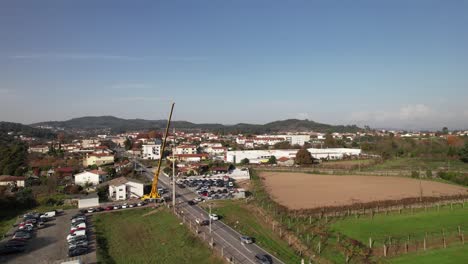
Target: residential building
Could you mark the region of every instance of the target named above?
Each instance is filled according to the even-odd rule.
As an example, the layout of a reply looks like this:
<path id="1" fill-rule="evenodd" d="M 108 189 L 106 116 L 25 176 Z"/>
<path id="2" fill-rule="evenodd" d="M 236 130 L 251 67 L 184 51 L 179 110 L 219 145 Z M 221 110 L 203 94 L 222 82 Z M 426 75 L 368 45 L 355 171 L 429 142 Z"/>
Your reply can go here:
<path id="1" fill-rule="evenodd" d="M 202 154 L 178 154 L 174 155 L 175 157 L 178 161 L 193 162 L 199 162 L 208 158 L 208 154 L 204 153 L 200 153 Z"/>
<path id="2" fill-rule="evenodd" d="M 175 154 L 197 154 L 197 146 L 193 145 L 178 145 L 180 146 L 176 146 L 174 150 Z"/>
<path id="3" fill-rule="evenodd" d="M 160 159 L 160 155 L 161 145 L 159 144 L 144 144 L 146 145 L 142 145 L 142 158 L 145 159 L 156 160 Z"/>
<path id="4" fill-rule="evenodd" d="M 38 145 L 34 146 L 30 146 L 28 150 L 29 153 L 47 153 L 49 150 L 49 146 L 45 145 Z"/>
<path id="5" fill-rule="evenodd" d="M 107 173 L 103 171 L 95 170 L 91 170 L 93 171 L 85 171 L 74 175 L 74 181 L 76 185 L 80 185 L 83 186 L 89 184 L 93 185 L 97 185 L 105 181 L 107 177 Z"/>
<path id="6" fill-rule="evenodd" d="M 12 186 L 21 187 L 25 187 L 25 183 L 26 177 L 20 176 L 1 175 L 0 178 L 0 186 Z"/>
<path id="7" fill-rule="evenodd" d="M 101 166 L 102 165 L 114 163 L 114 156 L 113 154 L 103 153 L 89 153 L 91 154 L 87 154 L 83 161 L 83 164 L 85 167 L 93 165 Z"/>
<path id="8" fill-rule="evenodd" d="M 113 200 L 126 200 L 132 198 L 141 198 L 144 194 L 144 184 L 136 180 L 123 177 L 119 177 L 108 182 L 109 188 L 109 197 Z"/>

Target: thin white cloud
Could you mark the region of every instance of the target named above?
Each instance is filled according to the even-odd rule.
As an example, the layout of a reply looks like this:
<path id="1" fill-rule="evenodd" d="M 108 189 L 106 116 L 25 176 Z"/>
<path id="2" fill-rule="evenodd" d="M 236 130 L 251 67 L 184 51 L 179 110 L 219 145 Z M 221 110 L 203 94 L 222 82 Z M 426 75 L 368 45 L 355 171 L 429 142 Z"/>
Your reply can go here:
<path id="1" fill-rule="evenodd" d="M 175 61 L 188 62 L 205 61 L 209 59 L 207 57 L 197 56 L 186 56 L 184 57 L 167 57 L 166 59 L 170 61 Z"/>
<path id="2" fill-rule="evenodd" d="M 120 97 L 114 98 L 114 101 L 121 102 L 161 102 L 165 102 L 172 101 L 172 99 L 171 98 L 159 97 L 152 97 L 139 96 L 135 97 Z"/>
<path id="3" fill-rule="evenodd" d="M 132 60 L 142 60 L 142 57 L 138 57 L 118 55 L 105 54 L 93 53 L 36 53 L 32 54 L 23 54 L 13 55 L 8 58 L 22 60 L 41 60 L 45 59 L 66 60 L 127 60 L 125 61 Z"/>
<path id="4" fill-rule="evenodd" d="M 127 90 L 142 89 L 151 88 L 151 86 L 147 84 L 141 83 L 120 83 L 118 84 L 114 84 L 110 86 L 111 89 L 116 90 Z"/>
<path id="5" fill-rule="evenodd" d="M 307 113 L 297 113 L 296 116 L 296 118 L 301 120 L 305 119 L 309 119 L 309 114 Z"/>

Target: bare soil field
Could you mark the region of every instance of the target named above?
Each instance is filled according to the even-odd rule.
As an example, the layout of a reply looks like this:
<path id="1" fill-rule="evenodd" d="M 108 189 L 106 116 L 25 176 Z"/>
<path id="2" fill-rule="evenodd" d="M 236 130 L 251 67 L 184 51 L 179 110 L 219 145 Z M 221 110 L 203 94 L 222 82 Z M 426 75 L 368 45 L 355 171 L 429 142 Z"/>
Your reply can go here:
<path id="1" fill-rule="evenodd" d="M 326 175 L 317 175 L 301 173 L 260 172 L 260 176 L 264 182 L 267 189 L 274 200 L 290 209 L 305 209 L 332 206 L 337 206 L 350 205 L 356 203 L 366 203 L 375 201 L 396 200 L 420 196 L 420 181 L 416 179 L 397 177 L 369 176 L 348 176 Z M 423 181 L 421 183 L 423 196 L 428 197 L 451 196 L 451 195 L 468 194 L 468 188 L 431 181 Z"/>

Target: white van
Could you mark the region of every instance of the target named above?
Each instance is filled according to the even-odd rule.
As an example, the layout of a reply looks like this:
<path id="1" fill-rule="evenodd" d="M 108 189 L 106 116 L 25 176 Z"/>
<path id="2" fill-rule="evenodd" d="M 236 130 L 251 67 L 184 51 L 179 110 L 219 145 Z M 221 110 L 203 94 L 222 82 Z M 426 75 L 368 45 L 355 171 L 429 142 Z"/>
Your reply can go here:
<path id="1" fill-rule="evenodd" d="M 40 216 L 40 218 L 51 218 L 56 216 L 56 212 L 54 211 L 49 211 L 51 212 L 47 212 Z"/>

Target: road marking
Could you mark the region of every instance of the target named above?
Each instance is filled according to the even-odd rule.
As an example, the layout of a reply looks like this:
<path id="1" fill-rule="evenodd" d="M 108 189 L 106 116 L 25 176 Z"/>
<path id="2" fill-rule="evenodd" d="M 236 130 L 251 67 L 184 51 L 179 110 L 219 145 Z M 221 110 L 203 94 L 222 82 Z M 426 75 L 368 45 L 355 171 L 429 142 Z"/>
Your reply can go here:
<path id="1" fill-rule="evenodd" d="M 248 249 L 244 243 L 242 243 L 243 247 L 248 251 L 251 253 L 254 253 L 252 251 Z"/>

